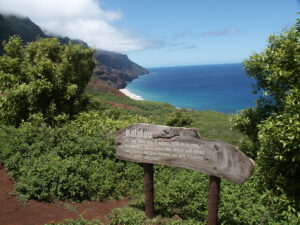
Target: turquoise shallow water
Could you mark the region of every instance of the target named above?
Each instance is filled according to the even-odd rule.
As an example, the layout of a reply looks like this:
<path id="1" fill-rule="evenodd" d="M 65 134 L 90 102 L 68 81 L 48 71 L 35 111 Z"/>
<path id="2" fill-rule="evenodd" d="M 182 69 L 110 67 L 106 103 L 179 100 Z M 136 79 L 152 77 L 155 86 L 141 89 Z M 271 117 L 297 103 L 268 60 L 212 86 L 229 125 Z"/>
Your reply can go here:
<path id="1" fill-rule="evenodd" d="M 235 64 L 204 65 L 194 66 L 189 66 L 154 68 L 149 69 L 150 73 L 146 75 L 141 76 L 128 84 L 126 88 L 131 92 L 141 97 L 145 100 L 149 100 L 166 102 L 180 108 L 190 108 L 196 110 L 211 110 L 226 113 L 234 113 L 240 110 L 254 105 L 255 100 L 257 97 L 252 92 L 251 84 L 254 84 L 254 80 L 248 78 L 244 71 L 241 63 Z"/>

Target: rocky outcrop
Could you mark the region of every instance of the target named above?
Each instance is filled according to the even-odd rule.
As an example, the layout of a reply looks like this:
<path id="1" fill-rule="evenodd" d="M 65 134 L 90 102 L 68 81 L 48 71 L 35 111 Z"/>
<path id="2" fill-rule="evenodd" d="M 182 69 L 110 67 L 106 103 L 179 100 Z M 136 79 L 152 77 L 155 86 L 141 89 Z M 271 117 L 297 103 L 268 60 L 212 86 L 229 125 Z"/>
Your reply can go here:
<path id="1" fill-rule="evenodd" d="M 119 73 L 116 73 L 112 71 L 108 72 L 105 71 L 102 67 L 98 66 L 96 66 L 94 70 L 94 75 L 101 80 L 106 84 L 112 87 L 120 89 L 126 87 L 126 81 L 118 76 Z"/>

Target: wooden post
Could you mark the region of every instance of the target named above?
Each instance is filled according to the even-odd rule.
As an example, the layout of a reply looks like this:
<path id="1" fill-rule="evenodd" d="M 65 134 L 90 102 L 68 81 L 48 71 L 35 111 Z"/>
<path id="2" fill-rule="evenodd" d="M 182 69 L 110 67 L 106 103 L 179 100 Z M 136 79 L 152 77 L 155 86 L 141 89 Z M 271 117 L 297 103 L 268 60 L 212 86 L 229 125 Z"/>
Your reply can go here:
<path id="1" fill-rule="evenodd" d="M 209 183 L 208 205 L 208 225 L 217 225 L 218 219 L 218 207 L 219 203 L 220 187 L 220 179 L 219 177 L 211 176 L 210 174 L 209 178 L 210 182 Z"/>
<path id="2" fill-rule="evenodd" d="M 154 195 L 153 176 L 153 164 L 144 163 L 144 183 L 145 201 L 145 212 L 147 217 L 151 219 L 155 217 L 154 212 Z"/>

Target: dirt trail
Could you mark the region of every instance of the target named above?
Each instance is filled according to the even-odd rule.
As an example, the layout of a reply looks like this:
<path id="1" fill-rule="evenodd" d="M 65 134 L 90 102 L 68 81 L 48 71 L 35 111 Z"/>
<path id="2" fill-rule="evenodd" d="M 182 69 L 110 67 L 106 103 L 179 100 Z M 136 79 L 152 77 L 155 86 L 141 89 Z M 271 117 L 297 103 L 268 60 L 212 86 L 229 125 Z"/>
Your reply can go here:
<path id="1" fill-rule="evenodd" d="M 121 207 L 128 204 L 128 200 L 116 201 L 116 200 L 101 202 L 97 202 L 93 201 L 89 202 L 75 203 L 60 202 L 54 203 L 48 203 L 33 201 L 26 203 L 19 202 L 16 197 L 10 194 L 13 190 L 13 181 L 6 173 L 5 169 L 1 168 L 0 171 L 0 225 L 40 225 L 53 222 L 60 222 L 66 218 L 79 218 L 79 214 L 83 215 L 85 219 L 90 220 L 94 218 L 99 219 L 107 225 L 108 221 L 105 217 L 108 214 L 115 208 Z"/>

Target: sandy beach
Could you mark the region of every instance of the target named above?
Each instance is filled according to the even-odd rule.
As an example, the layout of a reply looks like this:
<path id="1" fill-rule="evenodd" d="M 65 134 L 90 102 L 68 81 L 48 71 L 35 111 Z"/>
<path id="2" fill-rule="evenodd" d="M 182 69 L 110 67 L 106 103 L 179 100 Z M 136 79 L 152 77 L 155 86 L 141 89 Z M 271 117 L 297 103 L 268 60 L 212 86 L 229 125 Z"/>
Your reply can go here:
<path id="1" fill-rule="evenodd" d="M 120 91 L 124 94 L 132 99 L 137 100 L 143 100 L 141 97 L 132 93 L 126 89 L 119 89 L 119 91 Z"/>

